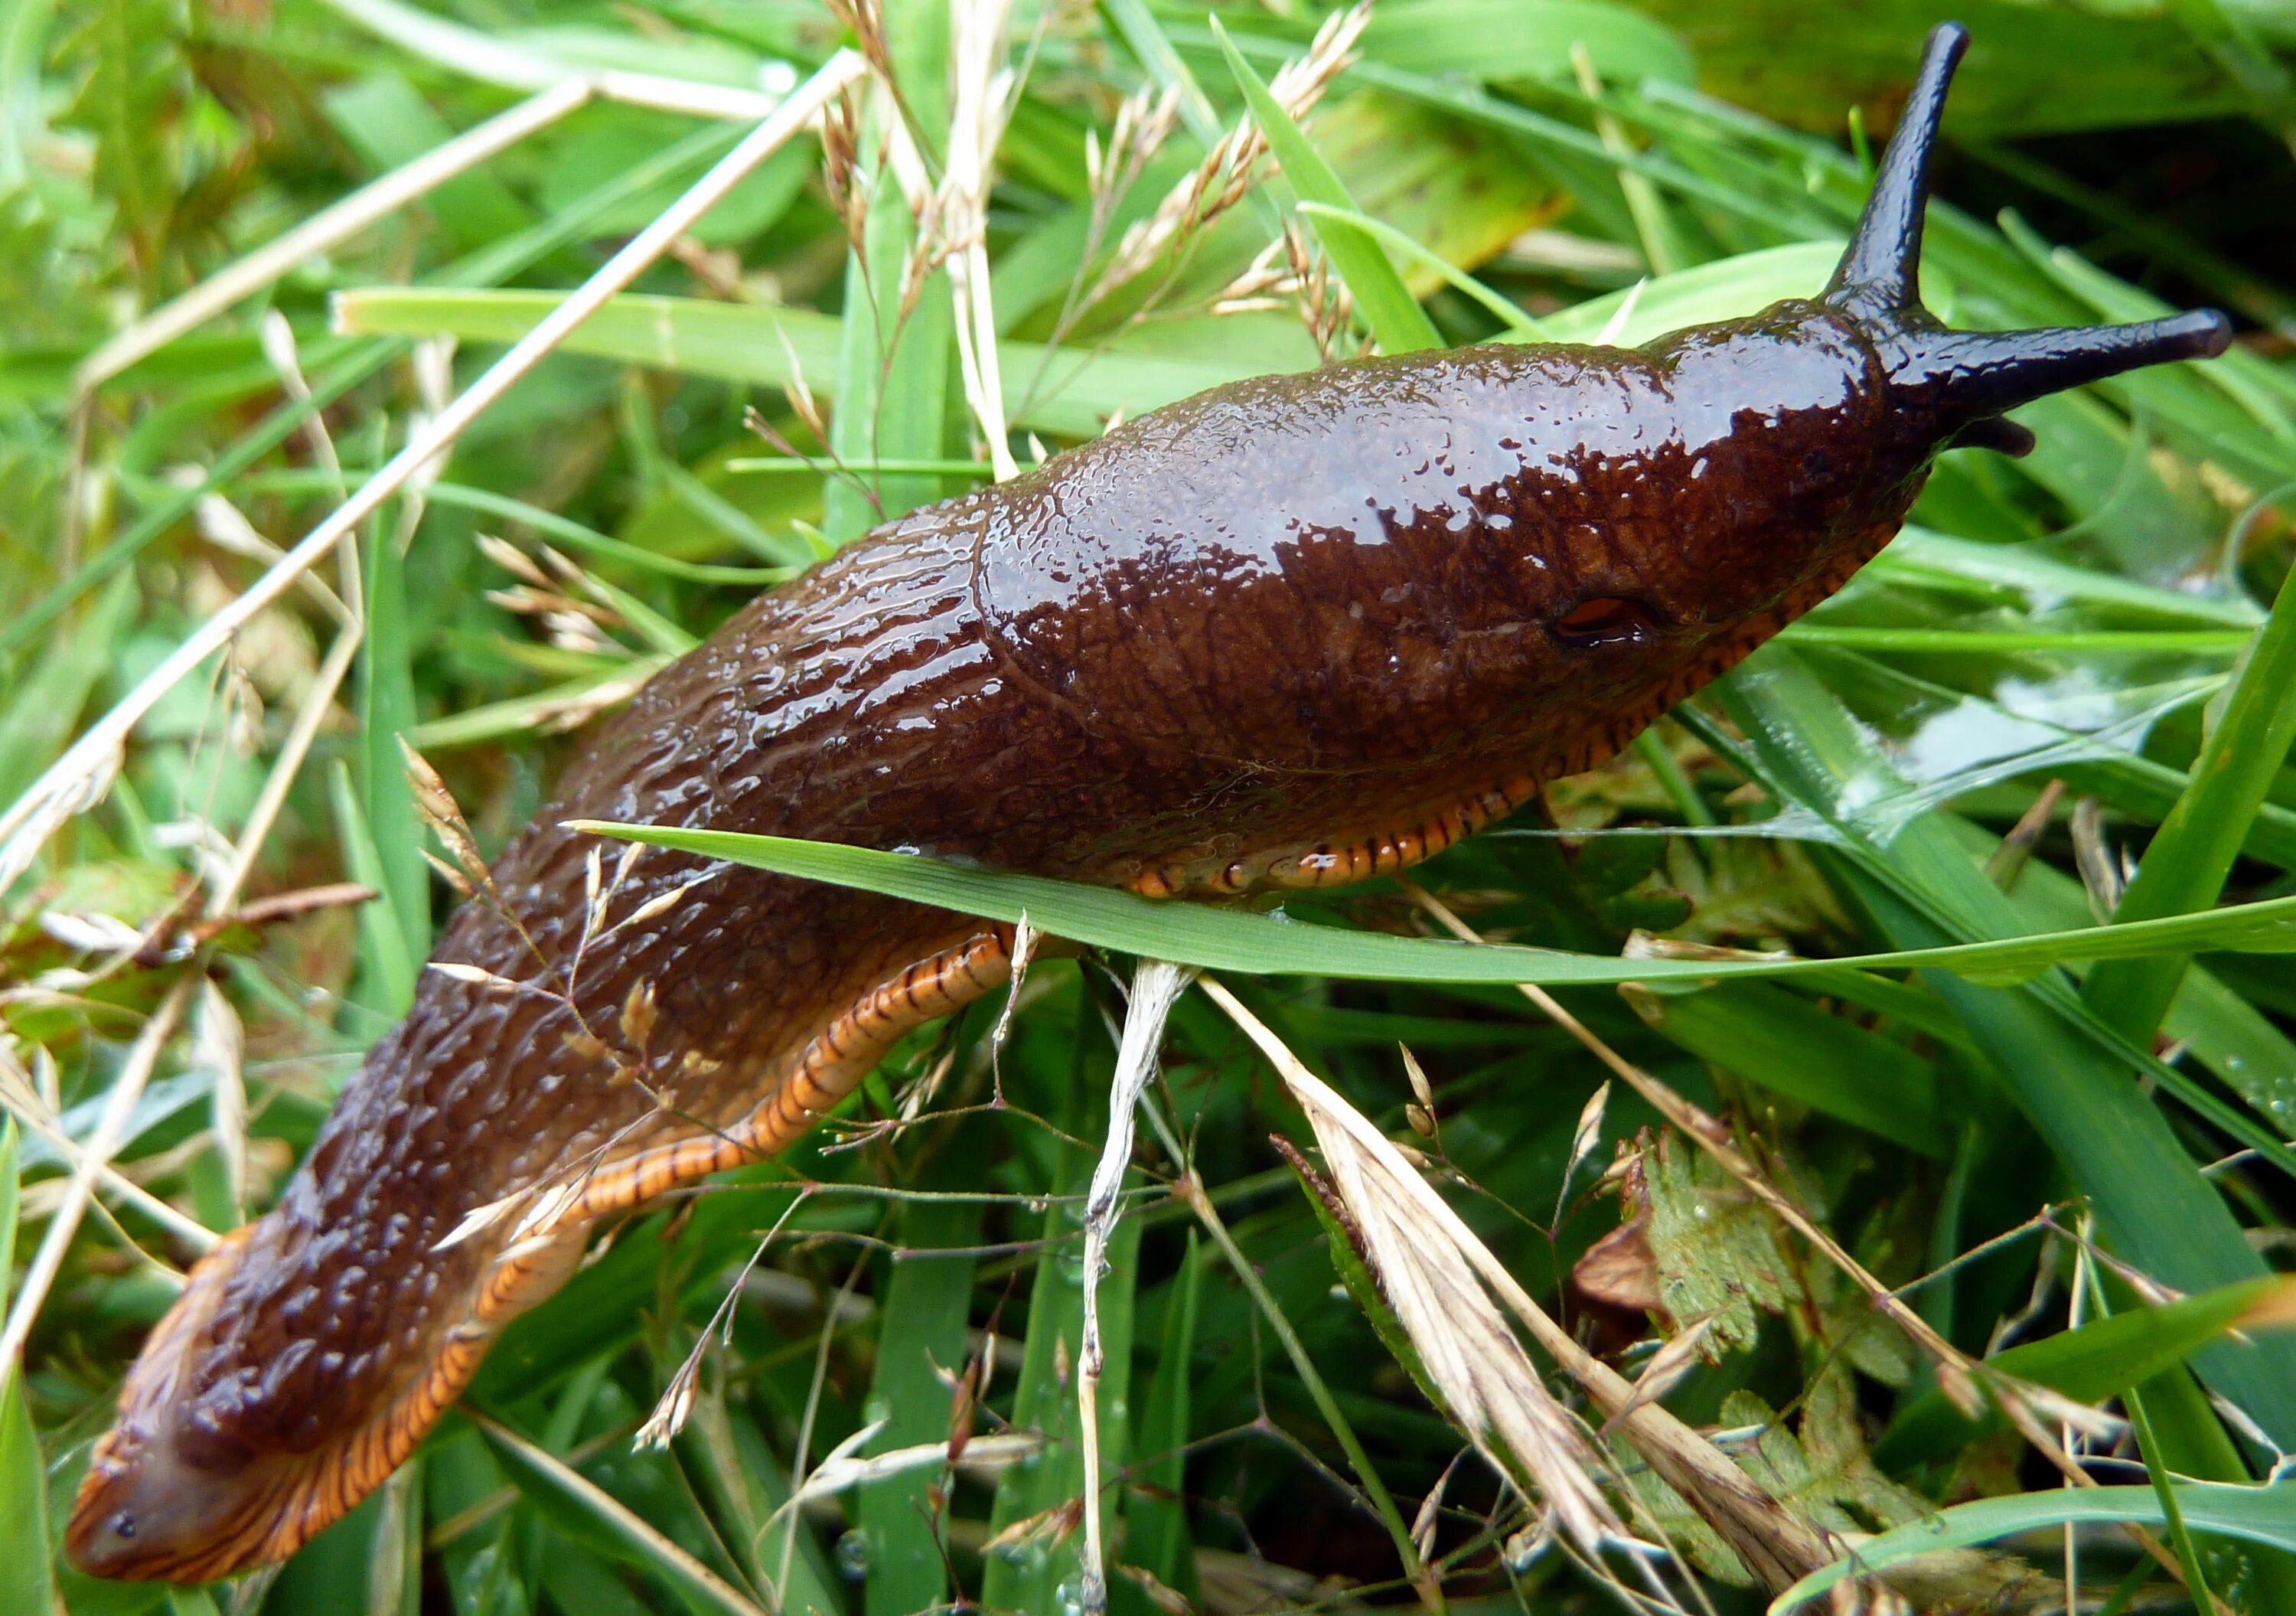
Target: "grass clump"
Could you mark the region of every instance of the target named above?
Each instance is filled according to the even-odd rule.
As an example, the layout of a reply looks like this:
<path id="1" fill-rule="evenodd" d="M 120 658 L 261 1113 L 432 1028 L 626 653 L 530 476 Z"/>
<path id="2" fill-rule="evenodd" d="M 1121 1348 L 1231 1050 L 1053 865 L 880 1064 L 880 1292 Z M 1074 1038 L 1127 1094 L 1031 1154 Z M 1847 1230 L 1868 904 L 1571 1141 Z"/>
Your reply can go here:
<path id="1" fill-rule="evenodd" d="M 2234 355 L 2033 405 L 2030 459 L 1948 453 L 1901 538 L 1840 595 L 1611 763 L 1403 880 L 1294 899 L 1291 926 L 791 843 L 712 850 L 865 888 L 942 894 L 1096 945 L 903 1047 L 815 1139 L 619 1226 L 558 1297 L 517 1324 L 414 1463 L 281 1571 L 201 1591 L 94 1583 L 62 1565 L 53 1538 L 126 1364 L 198 1256 L 273 1198 L 363 1051 L 404 1008 L 439 920 L 534 808 L 583 729 L 745 600 L 875 525 L 1213 383 L 1355 355 L 1509 337 L 1628 342 L 1816 290 L 1832 267 L 1926 18 L 1887 10 L 1818 34 L 1758 1 L 1405 0 L 1363 12 L 885 3 L 415 8 L 396 0 L 94 0 L 74 15 L 21 6 L 0 31 L 0 1611 L 867 1613 L 1357 1607 L 1749 1610 L 1866 1569 L 1875 1608 L 2296 1609 L 2296 1516 L 2276 1466 L 2296 1439 L 2287 1251 L 2296 1068 L 2287 935 L 2296 793 L 2284 770 L 2296 387 L 2284 247 L 2251 224 L 2290 192 L 2283 25 L 2000 8 L 1980 18 L 1926 263 L 1931 305 L 1968 327 L 2128 319 L 2214 298 L 2244 323 Z M 756 160 L 686 217 L 677 199 L 747 140 Z M 821 116 L 777 145 L 749 133 L 790 98 Z M 1111 1131 L 1111 1088 L 1142 1095 L 1136 1141 Z"/>

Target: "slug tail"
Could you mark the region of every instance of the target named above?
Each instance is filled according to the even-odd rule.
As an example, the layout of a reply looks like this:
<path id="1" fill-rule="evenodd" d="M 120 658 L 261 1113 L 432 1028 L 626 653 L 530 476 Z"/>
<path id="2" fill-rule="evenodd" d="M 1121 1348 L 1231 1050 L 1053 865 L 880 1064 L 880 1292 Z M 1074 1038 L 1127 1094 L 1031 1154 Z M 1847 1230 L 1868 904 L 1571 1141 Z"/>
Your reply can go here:
<path id="1" fill-rule="evenodd" d="M 1856 315 L 1900 314 L 1919 308 L 1918 268 L 1929 189 L 1929 170 L 1950 79 L 1968 45 L 1968 32 L 1961 24 L 1947 22 L 1933 29 L 1927 38 L 1916 79 L 1899 121 L 1889 143 L 1855 234 L 1824 295 L 1824 302 Z"/>

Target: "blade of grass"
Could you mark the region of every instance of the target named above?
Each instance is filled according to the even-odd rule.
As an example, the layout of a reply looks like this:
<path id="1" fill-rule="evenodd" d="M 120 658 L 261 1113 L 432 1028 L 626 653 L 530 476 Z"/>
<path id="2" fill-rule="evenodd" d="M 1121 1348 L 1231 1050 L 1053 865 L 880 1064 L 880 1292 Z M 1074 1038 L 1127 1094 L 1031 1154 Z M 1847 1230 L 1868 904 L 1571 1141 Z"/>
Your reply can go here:
<path id="1" fill-rule="evenodd" d="M 330 771 L 329 786 L 345 866 L 353 880 L 376 891 L 377 898 L 359 908 L 360 966 L 379 1001 L 361 1006 L 363 1026 L 353 1031 L 361 1043 L 369 1042 L 412 1004 L 422 956 L 408 947 L 408 930 L 393 912 L 382 857 L 377 849 L 348 764 L 339 759 Z"/>
<path id="2" fill-rule="evenodd" d="M 860 250 L 848 255 L 843 308 L 831 363 L 802 357 L 808 383 L 831 392 L 837 406 L 830 423 L 831 447 L 839 462 L 854 466 L 890 458 L 931 458 L 949 452 L 947 404 L 955 349 L 954 315 L 947 275 L 936 269 L 908 301 L 907 267 L 919 226 L 891 157 L 890 143 L 907 135 L 890 123 L 899 116 L 887 96 L 873 98 L 860 160 L 872 178 Z M 884 9 L 887 45 L 903 91 L 911 98 L 946 83 L 949 15 L 944 0 L 895 0 Z M 847 542 L 878 524 L 940 496 L 941 480 L 931 475 L 881 476 L 866 492 L 845 478 L 830 479 L 824 489 L 824 530 L 834 543 Z M 946 96 L 936 95 L 930 109 L 912 108 L 926 142 L 946 144 Z M 801 355 L 793 333 L 783 352 Z"/>
<path id="3" fill-rule="evenodd" d="M 563 350 L 703 376 L 780 387 L 792 380 L 791 351 L 811 389 L 841 406 L 837 418 L 869 414 L 839 398 L 843 323 L 833 317 L 796 308 L 761 308 L 642 294 L 619 298 L 564 342 Z M 1005 402 L 1013 425 L 1073 439 L 1096 438 L 1118 412 L 1131 417 L 1220 384 L 1263 373 L 1264 368 L 1218 356 L 1108 349 L 1047 349 L 1039 343 L 1001 341 Z M 449 334 L 472 341 L 514 341 L 562 301 L 554 291 L 455 292 L 423 288 L 362 288 L 337 294 L 332 304 L 339 330 L 368 333 Z M 852 466 L 866 466 L 878 458 L 865 439 L 849 458 L 840 447 L 838 457 Z M 942 457 L 939 445 L 921 455 L 886 456 L 894 462 Z M 875 512 L 863 501 L 864 514 L 873 524 Z"/>
<path id="4" fill-rule="evenodd" d="M 374 962 L 379 976 L 393 991 L 386 1004 L 394 1016 L 411 1002 L 411 983 L 430 947 L 430 873 L 422 855 L 422 835 L 400 747 L 415 726 L 414 689 L 407 609 L 405 559 L 381 525 L 364 550 L 365 632 L 362 644 L 358 701 L 361 761 L 358 777 L 363 822 L 375 865 L 357 878 L 381 892 L 384 900 L 372 906 L 398 928 L 398 942 L 391 963 Z M 410 989 L 407 998 L 396 994 L 401 985 Z"/>
<path id="5" fill-rule="evenodd" d="M 980 1210 L 978 1202 L 927 1199 L 904 1204 L 895 1227 L 900 1252 L 883 1295 L 875 1368 L 865 1412 L 867 1420 L 886 1422 L 868 1450 L 875 1454 L 951 1439 L 952 1398 L 938 1372 L 957 1373 L 964 1363 L 974 1259 L 969 1255 L 935 1256 L 932 1249 L 971 1247 L 980 1238 Z M 902 1616 L 939 1606 L 948 1598 L 940 1514 L 927 1496 L 944 1484 L 939 1472 L 920 1467 L 864 1484 L 860 1489 L 858 1526 L 867 1545 L 865 1607 L 870 1616 Z"/>
<path id="6" fill-rule="evenodd" d="M 1010 1532 L 1007 1541 L 987 1551 L 980 1600 L 988 1609 L 1055 1611 L 1081 1587 L 1082 1489 L 1103 1481 L 1086 1476 L 1075 1388 L 1084 1319 L 1081 1193 L 1092 1172 L 1091 1157 L 1067 1139 L 1098 1134 L 1115 1054 L 1096 1025 L 1097 1009 L 1087 995 L 1080 1003 L 1063 1102 L 1062 1144 L 1029 1295 L 1026 1341 L 1012 1420 L 1017 1428 L 1043 1433 L 1047 1447 L 1029 1464 L 1013 1466 L 1000 1480 L 990 1520 L 991 1540 Z M 1098 1301 L 1109 1406 L 1101 1423 L 1103 1457 L 1120 1464 L 1124 1448 L 1123 1422 L 1114 1413 L 1123 1405 L 1141 1222 L 1125 1218 L 1114 1228 Z"/>
<path id="7" fill-rule="evenodd" d="M 1443 340 L 1374 238 L 1337 216 L 1356 213 L 1356 204 L 1345 186 L 1236 49 L 1216 16 L 1210 20 L 1236 83 L 1292 189 L 1304 200 L 1323 203 L 1336 213 L 1309 217 L 1310 224 L 1384 352 L 1391 355 L 1445 346 Z"/>
<path id="8" fill-rule="evenodd" d="M 594 275 L 416 432 L 392 460 L 266 571 L 182 642 L 66 752 L 0 819 L 0 892 L 15 882 L 53 829 L 70 816 L 89 782 L 108 777 L 129 735 L 160 699 L 416 476 L 453 446 L 466 429 L 590 316 L 630 283 L 749 172 L 796 134 L 810 116 L 862 71 L 859 57 L 840 53 Z"/>
<path id="9" fill-rule="evenodd" d="M 1942 1159 L 1950 1150 L 1936 1068 L 1902 1045 L 1857 1026 L 1769 983 L 1739 982 L 1687 994 L 1660 992 L 1628 983 L 1620 989 L 1646 1024 L 1691 1053 L 1760 1085 L 1921 1153 Z"/>
<path id="10" fill-rule="evenodd" d="M 1802 1579 L 1769 1605 L 1771 1616 L 1784 1616 L 1849 1577 L 1879 1572 L 1918 1555 L 1979 1545 L 2025 1531 L 2071 1523 L 2160 1525 L 2165 1521 L 2161 1500 L 2150 1486 L 2054 1490 L 1983 1499 L 1955 1507 L 1860 1542 L 1852 1556 Z M 2204 1530 L 2281 1548 L 2296 1549 L 2296 1483 L 2263 1487 L 2185 1481 L 2176 1488 L 2177 1502 L 2189 1523 Z"/>
<path id="11" fill-rule="evenodd" d="M 1503 323 L 1506 335 L 1518 335 L 1530 340 L 1551 340 L 1539 323 L 1494 289 L 1461 269 L 1405 232 L 1353 209 L 1334 206 L 1314 201 L 1300 201 L 1295 209 L 1310 219 L 1327 218 L 1344 225 L 1414 261 L 1431 268 L 1450 286 L 1480 305 Z"/>
<path id="12" fill-rule="evenodd" d="M 1833 959 L 1628 959 L 1509 946 L 1471 946 L 1443 939 L 1349 931 L 1193 902 L 1158 902 L 1117 890 L 953 864 L 918 855 L 733 833 L 578 820 L 568 826 L 587 833 L 659 846 L 1015 923 L 1025 915 L 1044 931 L 1089 945 L 1245 974 L 1292 974 L 1419 981 L 1608 985 L 1628 981 L 1824 975 L 1856 970 L 1942 968 L 1991 980 L 2024 980 L 2070 959 L 2100 959 L 2178 948 L 2282 952 L 2296 948 L 2296 898 L 2273 899 L 2205 915 Z"/>
<path id="13" fill-rule="evenodd" d="M 19 1362 L 13 1354 L 0 1362 L 0 1610 L 47 1612 L 54 1603 L 45 1509 L 46 1481 L 37 1435 L 24 1400 Z M 13 1120 L 0 1120 L 0 1314 L 5 1314 L 13 1272 L 13 1246 L 19 1201 L 18 1134 Z"/>
<path id="14" fill-rule="evenodd" d="M 568 77 L 411 162 L 348 194 L 128 327 L 92 353 L 74 373 L 74 392 L 84 397 L 145 356 L 197 328 L 291 270 L 446 182 L 554 123 L 590 100 L 589 83 Z"/>
<path id="15" fill-rule="evenodd" d="M 2101 1228 L 2116 1251 L 2165 1284 L 2192 1292 L 2257 1276 L 2264 1267 L 2214 1186 L 2202 1177 L 2153 1101 L 2132 1079 L 2139 1052 L 2125 1063 L 2092 1035 L 2081 1003 L 2046 980 L 2017 990 L 1981 987 L 1933 971 L 1929 980 L 1987 1051 L 2010 1094 L 2095 1207 Z M 2018 916 L 1939 811 L 1925 812 L 1879 843 L 1850 805 L 1892 785 L 1895 772 L 1834 696 L 1792 652 L 1774 645 L 1718 686 L 1719 704 L 1751 744 L 1747 760 L 1778 800 L 1800 803 L 1843 831 L 1849 852 L 1839 861 L 1843 882 L 1892 940 L 1902 946 L 2015 931 Z M 2296 1439 L 2296 1341 L 2274 1336 L 2241 1353 L 2214 1348 L 2202 1358 L 2202 1372 L 2268 1430 Z"/>
<path id="16" fill-rule="evenodd" d="M 2230 1333 L 2249 1328 L 2284 1328 L 2296 1281 L 2276 1276 L 2251 1280 L 2145 1308 L 2129 1308 L 2034 1341 L 2009 1348 L 1985 1361 L 1994 1369 L 2085 1402 L 2101 1402 L 2131 1383 L 2144 1383 Z M 1942 1393 L 1932 1390 L 1906 1405 L 1874 1449 L 1875 1462 L 1894 1472 L 1939 1456 L 1997 1426 L 1995 1420 L 1966 1420 Z"/>
<path id="17" fill-rule="evenodd" d="M 2201 909 L 2216 901 L 2259 808 L 2262 807 L 2296 735 L 2296 578 L 2284 586 L 2267 622 L 2237 670 L 2184 792 L 2153 836 L 2115 912 L 2115 920 L 2138 921 Z M 2166 956 L 2142 961 L 2099 962 L 2083 987 L 2083 999 L 2101 1018 L 2133 1039 L 2149 1039 L 2172 1002 L 2187 961 Z"/>
<path id="18" fill-rule="evenodd" d="M 1195 1231 L 1190 1230 L 1179 1268 L 1166 1286 L 1164 1325 L 1155 1373 L 1139 1423 L 1139 1461 L 1125 1505 L 1124 1562 L 1143 1570 L 1197 1607 L 1201 1600 L 1185 1496 L 1185 1464 L 1191 1429 L 1191 1393 L 1203 1254 Z M 1119 1577 L 1111 1586 L 1111 1603 L 1121 1610 L 1136 1607 L 1126 1580 Z"/>
<path id="19" fill-rule="evenodd" d="M 220 490 L 324 408 L 405 351 L 405 344 L 396 340 L 360 344 L 310 382 L 310 399 L 288 398 L 220 456 L 198 487 L 169 492 L 64 580 L 60 580 L 0 630 L 0 656 L 28 642 L 80 595 L 114 574 L 192 511 L 200 498 Z M 444 285 L 483 286 L 507 277 L 586 233 L 594 222 L 627 201 L 722 150 L 733 138 L 726 130 L 705 130 L 613 177 L 577 202 L 529 230 L 472 254 L 439 277 Z"/>
<path id="20" fill-rule="evenodd" d="M 722 1612 L 724 1616 L 767 1616 L 762 1611 L 685 1550 L 616 1498 L 549 1451 L 484 1415 L 467 1409 L 465 1413 L 522 1491 L 583 1521 L 602 1541 L 612 1544 L 622 1558 L 657 1575 L 699 1611 Z"/>

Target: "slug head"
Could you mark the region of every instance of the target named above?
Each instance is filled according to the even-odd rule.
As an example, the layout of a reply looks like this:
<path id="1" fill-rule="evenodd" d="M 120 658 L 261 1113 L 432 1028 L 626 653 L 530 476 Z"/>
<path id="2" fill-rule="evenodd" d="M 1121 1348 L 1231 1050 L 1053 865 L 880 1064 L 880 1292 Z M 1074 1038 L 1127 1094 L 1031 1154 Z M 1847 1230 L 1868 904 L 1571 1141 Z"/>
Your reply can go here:
<path id="1" fill-rule="evenodd" d="M 1885 153 L 1854 236 L 1819 302 L 1853 323 L 1881 358 L 1899 433 L 1910 447 L 1980 447 L 2021 455 L 2034 447 L 2030 431 L 2001 418 L 2004 412 L 2040 397 L 2153 364 L 2220 355 L 2231 340 L 2230 324 L 2221 313 L 2205 309 L 2132 324 L 2000 332 L 1956 332 L 1945 329 L 1920 303 L 1918 276 L 1931 160 L 1949 82 L 1969 41 L 1966 29 L 1948 22 L 1931 31 L 1911 95 Z"/>
<path id="2" fill-rule="evenodd" d="M 1636 633 L 1627 612 L 1596 623 L 1603 601 L 1639 603 L 1660 629 L 1669 623 L 1715 649 L 1701 666 L 1724 667 L 1839 587 L 1895 534 L 1939 450 L 1964 445 L 2021 455 L 2035 445 L 2031 433 L 2003 413 L 2043 396 L 2145 365 L 2221 354 L 2231 334 L 2224 316 L 2204 310 L 2128 325 L 1996 332 L 1950 331 L 1921 305 L 1917 277 L 1931 157 L 1949 80 L 1968 38 L 1959 24 L 1943 24 L 1930 34 L 1914 89 L 1887 149 L 1857 229 L 1828 286 L 1816 300 L 1787 299 L 1747 319 L 1681 332 L 1643 350 L 1663 367 L 1681 437 L 1668 479 L 1672 508 L 1695 544 L 1642 543 L 1627 547 L 1636 563 L 1615 580 L 1594 580 L 1552 629 L 1564 645 L 1624 642 Z"/>
<path id="3" fill-rule="evenodd" d="M 154 1333 L 123 1390 L 119 1420 L 96 1445 L 63 1538 L 67 1557 L 80 1571 L 106 1578 L 196 1582 L 215 1579 L 292 1548 L 275 1544 L 285 1478 L 278 1463 L 261 1460 L 203 1423 L 184 1382 L 189 1347 L 205 1335 L 249 1232 L 244 1229 L 201 1261 L 185 1291 Z"/>

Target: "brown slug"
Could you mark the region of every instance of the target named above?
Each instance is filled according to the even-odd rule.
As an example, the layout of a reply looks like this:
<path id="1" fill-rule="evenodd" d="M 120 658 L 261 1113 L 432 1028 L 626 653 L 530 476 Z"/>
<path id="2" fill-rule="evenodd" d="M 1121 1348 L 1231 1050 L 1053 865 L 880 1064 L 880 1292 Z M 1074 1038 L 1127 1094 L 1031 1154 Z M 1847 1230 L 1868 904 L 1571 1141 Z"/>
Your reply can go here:
<path id="1" fill-rule="evenodd" d="M 98 1444 L 68 1530 L 70 1558 L 102 1576 L 204 1581 L 284 1556 L 350 1507 L 414 1450 L 508 1318 L 553 1291 L 596 1218 L 789 1144 L 837 1103 L 898 1037 L 1006 981 L 1011 932 L 955 913 L 657 852 L 593 903 L 575 817 L 696 825 L 918 850 L 1166 896 L 1349 882 L 1423 859 L 1527 800 L 1545 778 L 1589 767 L 1838 587 L 1893 536 L 1941 447 L 2030 447 L 2000 412 L 2053 390 L 2226 348 L 2225 318 L 2203 312 L 2124 327 L 1976 333 L 1943 330 L 1916 295 L 1928 156 L 1964 31 L 1938 29 L 1849 249 L 1824 293 L 1628 349 L 1496 345 L 1375 359 L 1223 387 L 1133 421 L 1021 478 L 898 519 L 747 609 L 640 692 L 494 869 L 500 904 L 466 903 L 448 926 L 406 1020 L 373 1047 L 275 1208 L 202 1260 L 127 1379 L 116 1426 Z M 509 1203 L 473 1233 L 466 1214 Z"/>

